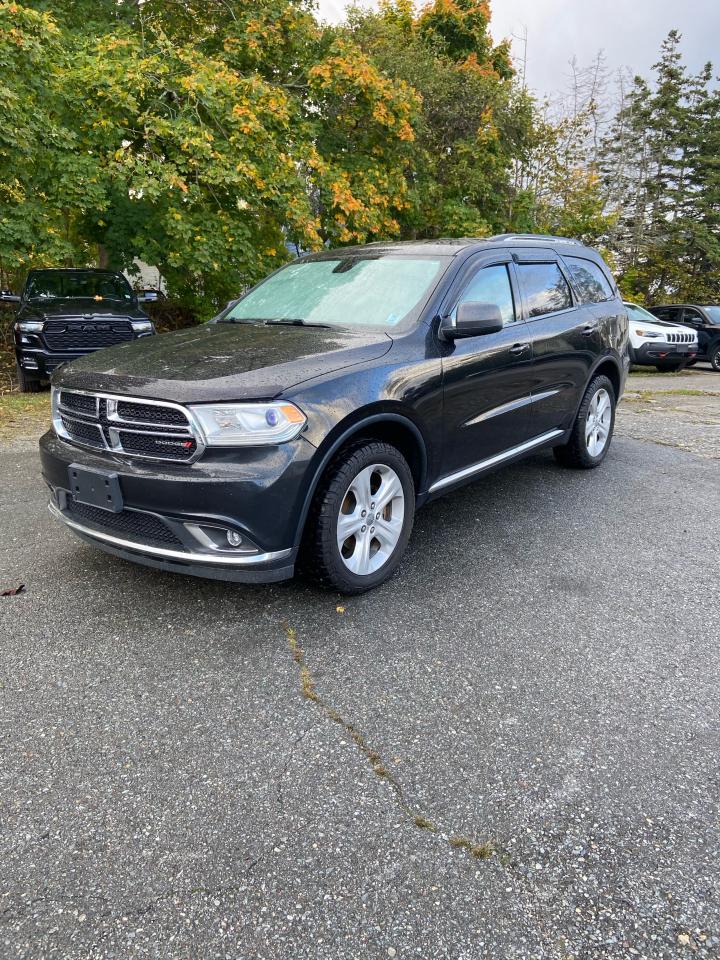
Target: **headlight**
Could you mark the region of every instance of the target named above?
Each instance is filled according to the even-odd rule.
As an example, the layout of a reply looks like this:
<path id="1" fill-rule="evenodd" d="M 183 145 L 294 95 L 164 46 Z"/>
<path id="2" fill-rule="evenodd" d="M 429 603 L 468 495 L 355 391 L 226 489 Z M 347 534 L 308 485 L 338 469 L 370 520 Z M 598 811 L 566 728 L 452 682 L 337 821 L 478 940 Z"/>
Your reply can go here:
<path id="1" fill-rule="evenodd" d="M 22 320 L 16 324 L 18 331 L 25 333 L 40 333 L 43 329 L 43 321 Z"/>
<path id="2" fill-rule="evenodd" d="M 639 328 L 635 328 L 634 331 L 635 335 L 640 337 L 652 339 L 663 339 L 663 335 L 657 332 L 651 331 L 646 331 Z"/>
<path id="3" fill-rule="evenodd" d="M 149 321 L 131 321 L 133 330 L 136 333 L 153 333 L 153 324 Z"/>
<path id="4" fill-rule="evenodd" d="M 307 421 L 305 415 L 291 403 L 278 401 L 267 403 L 238 403 L 189 406 L 204 435 L 205 443 L 209 446 L 227 447 L 269 445 L 286 442 L 298 436 Z"/>

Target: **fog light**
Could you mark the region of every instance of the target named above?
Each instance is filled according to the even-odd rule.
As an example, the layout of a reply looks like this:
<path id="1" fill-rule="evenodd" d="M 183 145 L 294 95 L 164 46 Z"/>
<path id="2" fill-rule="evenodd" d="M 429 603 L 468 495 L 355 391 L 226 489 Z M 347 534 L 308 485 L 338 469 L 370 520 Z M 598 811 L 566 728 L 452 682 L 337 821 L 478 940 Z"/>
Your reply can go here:
<path id="1" fill-rule="evenodd" d="M 227 530 L 227 541 L 231 547 L 239 547 L 242 543 L 242 538 L 240 534 L 236 531 L 232 530 Z"/>

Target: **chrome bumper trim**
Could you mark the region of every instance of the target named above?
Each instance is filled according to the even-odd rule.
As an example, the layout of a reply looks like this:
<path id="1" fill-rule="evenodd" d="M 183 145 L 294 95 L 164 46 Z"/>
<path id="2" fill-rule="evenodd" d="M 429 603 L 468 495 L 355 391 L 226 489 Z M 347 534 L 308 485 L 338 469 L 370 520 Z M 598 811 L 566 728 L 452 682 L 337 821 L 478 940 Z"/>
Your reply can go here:
<path id="1" fill-rule="evenodd" d="M 60 520 L 68 527 L 88 538 L 102 541 L 120 549 L 127 550 L 162 558 L 193 563 L 238 567 L 268 563 L 289 557 L 293 551 L 289 548 L 284 550 L 234 558 L 226 556 L 217 556 L 187 551 L 172 550 L 139 543 L 135 541 L 127 540 L 86 527 L 67 517 L 54 503 L 50 502 L 47 507 L 53 517 Z"/>

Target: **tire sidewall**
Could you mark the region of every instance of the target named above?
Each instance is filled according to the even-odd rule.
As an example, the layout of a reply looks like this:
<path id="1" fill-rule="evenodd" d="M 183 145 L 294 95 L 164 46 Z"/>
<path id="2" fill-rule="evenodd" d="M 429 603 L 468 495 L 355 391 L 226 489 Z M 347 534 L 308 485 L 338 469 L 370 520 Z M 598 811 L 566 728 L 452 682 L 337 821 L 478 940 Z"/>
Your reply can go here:
<path id="1" fill-rule="evenodd" d="M 344 592 L 360 593 L 377 586 L 392 576 L 402 559 L 412 531 L 415 507 L 415 491 L 411 472 L 403 456 L 389 444 L 369 441 L 367 445 L 355 450 L 345 461 L 337 464 L 329 483 L 323 509 L 321 542 L 324 564 L 335 586 Z M 337 526 L 342 502 L 352 481 L 360 471 L 373 464 L 383 464 L 393 469 L 400 480 L 403 490 L 405 507 L 402 531 L 391 557 L 380 569 L 367 576 L 359 576 L 348 569 L 344 563 L 337 545 Z"/>
<path id="2" fill-rule="evenodd" d="M 582 457 L 588 466 L 597 466 L 605 459 L 610 447 L 614 432 L 616 409 L 616 400 L 614 388 L 610 380 L 602 375 L 595 378 L 591 383 L 581 405 L 577 423 L 582 450 Z M 611 405 L 611 421 L 608 436 L 602 451 L 596 456 L 592 456 L 587 448 L 586 433 L 586 426 L 588 413 L 593 398 L 602 388 L 609 394 Z"/>
<path id="3" fill-rule="evenodd" d="M 716 372 L 720 372 L 720 341 L 716 341 L 710 348 L 708 355 L 711 365 Z"/>

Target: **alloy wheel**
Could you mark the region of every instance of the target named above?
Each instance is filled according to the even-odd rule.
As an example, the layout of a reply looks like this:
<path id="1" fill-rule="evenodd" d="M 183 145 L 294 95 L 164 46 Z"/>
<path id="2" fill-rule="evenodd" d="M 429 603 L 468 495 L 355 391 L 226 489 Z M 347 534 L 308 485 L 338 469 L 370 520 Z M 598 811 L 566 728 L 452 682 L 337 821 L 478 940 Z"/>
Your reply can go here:
<path id="1" fill-rule="evenodd" d="M 342 501 L 337 522 L 337 545 L 344 565 L 355 575 L 366 576 L 379 570 L 392 556 L 402 533 L 405 515 L 405 500 L 402 483 L 397 473 L 389 466 L 379 463 L 370 465 L 359 472 L 351 482 Z"/>
<path id="2" fill-rule="evenodd" d="M 607 444 L 612 422 L 612 402 L 607 390 L 601 388 L 594 395 L 588 408 L 585 427 L 585 438 L 588 452 L 592 458 L 599 457 Z"/>

